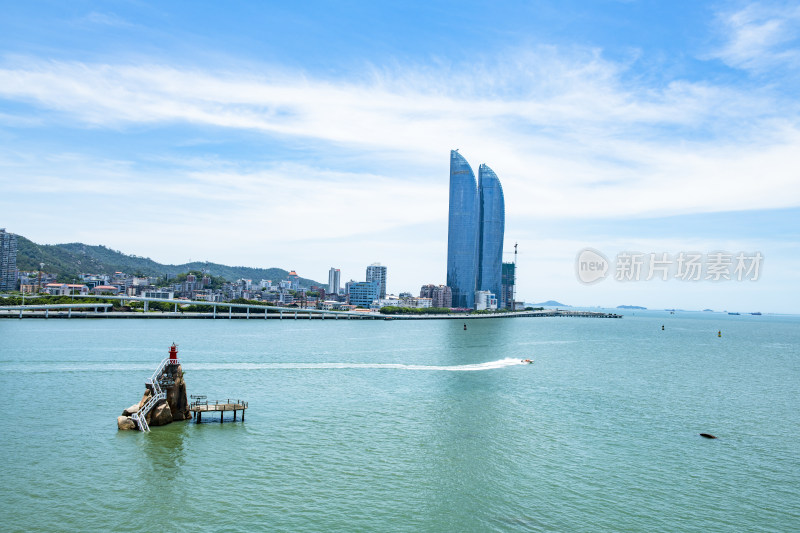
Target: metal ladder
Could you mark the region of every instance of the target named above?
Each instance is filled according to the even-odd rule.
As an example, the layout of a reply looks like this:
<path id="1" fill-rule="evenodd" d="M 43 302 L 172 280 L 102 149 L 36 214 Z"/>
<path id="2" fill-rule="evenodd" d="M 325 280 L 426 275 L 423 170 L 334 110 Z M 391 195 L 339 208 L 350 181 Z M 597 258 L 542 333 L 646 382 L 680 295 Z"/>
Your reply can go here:
<path id="1" fill-rule="evenodd" d="M 166 399 L 166 392 L 162 390 L 159 382 L 167 365 L 172 364 L 180 364 L 176 359 L 167 358 L 162 361 L 157 369 L 153 374 L 150 379 L 146 380 L 146 386 L 151 386 L 153 394 L 143 406 L 135 413 L 131 417 L 137 425 L 139 430 L 144 432 L 151 431 L 146 421 L 146 416 L 152 408 L 162 400 Z"/>

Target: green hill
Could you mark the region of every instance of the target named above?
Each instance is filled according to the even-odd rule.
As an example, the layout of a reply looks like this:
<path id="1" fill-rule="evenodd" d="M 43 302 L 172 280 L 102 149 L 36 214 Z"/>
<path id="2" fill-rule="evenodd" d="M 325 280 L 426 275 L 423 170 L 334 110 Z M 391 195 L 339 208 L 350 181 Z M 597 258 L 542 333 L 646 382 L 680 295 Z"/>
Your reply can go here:
<path id="1" fill-rule="evenodd" d="M 103 246 L 93 246 L 80 243 L 74 243 L 51 245 L 39 245 L 18 234 L 17 268 L 21 271 L 37 270 L 40 263 L 45 263 L 44 271 L 58 274 L 60 280 L 67 281 L 75 279 L 79 273 L 112 274 L 117 271 L 148 276 L 173 276 L 193 270 L 204 270 L 213 275 L 222 277 L 230 282 L 242 278 L 258 281 L 262 279 L 270 279 L 274 282 L 286 279 L 289 271 L 279 268 L 256 268 L 240 266 L 231 266 L 207 262 L 194 262 L 177 265 L 167 265 L 156 262 L 149 258 L 126 254 Z M 300 286 L 323 285 L 311 279 L 300 277 Z"/>

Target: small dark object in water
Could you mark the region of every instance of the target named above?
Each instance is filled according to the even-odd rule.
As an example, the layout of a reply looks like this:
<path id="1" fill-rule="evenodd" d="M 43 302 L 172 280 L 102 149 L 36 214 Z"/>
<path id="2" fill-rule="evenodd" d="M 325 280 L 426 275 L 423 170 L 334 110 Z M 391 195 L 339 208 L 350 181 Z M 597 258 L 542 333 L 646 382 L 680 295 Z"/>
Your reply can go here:
<path id="1" fill-rule="evenodd" d="M 465 330 L 467 330 L 467 326 L 465 323 L 463 326 L 464 331 Z"/>
<path id="2" fill-rule="evenodd" d="M 718 438 L 713 435 L 706 433 L 700 433 L 700 436 L 710 439 L 715 439 Z"/>
<path id="3" fill-rule="evenodd" d="M 664 325 L 662 325 L 662 331 L 666 330 L 665 329 Z"/>

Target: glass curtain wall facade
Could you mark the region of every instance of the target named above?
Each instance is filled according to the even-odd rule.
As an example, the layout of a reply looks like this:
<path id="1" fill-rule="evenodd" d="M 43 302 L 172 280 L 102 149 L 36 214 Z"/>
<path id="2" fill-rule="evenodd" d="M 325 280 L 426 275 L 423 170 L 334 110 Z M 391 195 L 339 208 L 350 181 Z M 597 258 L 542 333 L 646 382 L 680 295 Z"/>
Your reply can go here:
<path id="1" fill-rule="evenodd" d="M 352 282 L 348 283 L 348 288 L 349 304 L 367 308 L 372 304 L 372 302 L 378 299 L 379 291 L 379 283 L 376 281 L 371 281 L 369 282 Z"/>
<path id="2" fill-rule="evenodd" d="M 504 197 L 502 187 L 496 174 L 485 164 L 481 164 L 479 168 L 479 185 L 480 225 L 478 239 L 478 264 L 476 290 L 492 292 L 496 298 L 500 300 L 502 281 L 502 257 L 505 215 L 504 206 Z"/>
<path id="3" fill-rule="evenodd" d="M 489 291 L 499 300 L 502 293 L 502 255 L 504 235 L 505 214 L 503 189 L 497 176 L 489 167 L 483 164 L 479 168 L 479 179 L 477 183 L 469 163 L 456 151 L 451 151 L 450 164 L 449 226 L 448 237 L 447 283 L 452 290 L 452 307 L 475 308 L 475 291 Z"/>
<path id="4" fill-rule="evenodd" d="M 473 308 L 474 304 L 478 256 L 477 244 L 479 213 L 477 185 L 474 173 L 465 158 L 456 151 L 450 151 L 450 174 L 447 271 L 447 284 L 452 290 L 452 307 Z"/>

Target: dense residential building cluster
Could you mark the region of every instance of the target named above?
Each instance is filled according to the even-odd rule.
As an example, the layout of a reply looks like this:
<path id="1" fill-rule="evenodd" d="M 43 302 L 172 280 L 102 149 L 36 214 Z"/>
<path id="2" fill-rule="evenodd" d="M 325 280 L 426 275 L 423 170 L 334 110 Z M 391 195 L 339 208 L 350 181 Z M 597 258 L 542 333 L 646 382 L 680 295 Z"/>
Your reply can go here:
<path id="1" fill-rule="evenodd" d="M 57 276 L 44 270 L 14 273 L 14 284 L 25 294 L 44 294 L 56 296 L 76 296 L 105 295 L 138 297 L 163 300 L 222 302 L 240 299 L 262 302 L 269 305 L 306 308 L 310 307 L 325 310 L 364 310 L 379 311 L 382 307 L 437 308 L 453 308 L 451 286 L 428 284 L 422 286 L 417 297 L 405 291 L 398 296 L 383 293 L 387 277 L 387 266 L 374 264 L 367 267 L 366 281 L 351 280 L 338 289 L 340 270 L 332 268 L 328 286 L 301 287 L 297 273 L 292 270 L 283 281 L 240 279 L 233 282 L 223 282 L 207 273 L 189 273 L 172 278 L 136 276 L 117 271 L 112 274 L 79 274 L 80 283 L 61 283 L 56 280 Z M 475 310 L 496 309 L 498 305 L 494 295 L 487 291 L 476 291 Z"/>
<path id="2" fill-rule="evenodd" d="M 503 189 L 497 176 L 486 164 L 480 164 L 477 182 L 469 163 L 455 150 L 450 153 L 449 211 L 446 285 L 422 285 L 417 298 L 410 293 L 387 294 L 387 267 L 377 262 L 367 266 L 364 281 L 349 280 L 342 288 L 340 268 L 329 268 L 327 286 L 300 287 L 300 276 L 293 270 L 282 280 L 263 280 L 240 279 L 232 282 L 213 277 L 210 272 L 189 272 L 173 277 L 146 277 L 117 272 L 110 274 L 80 274 L 80 283 L 60 283 L 42 267 L 39 271 L 18 272 L 16 266 L 17 247 L 16 236 L 0 228 L 0 291 L 20 290 L 24 294 L 41 293 L 53 295 L 119 295 L 166 300 L 180 299 L 196 301 L 221 302 L 242 299 L 282 306 L 315 307 L 326 310 L 348 310 L 359 309 L 377 311 L 385 307 L 448 308 L 464 311 L 475 310 L 516 309 L 515 290 L 516 263 L 502 262 L 505 218 Z"/>
<path id="3" fill-rule="evenodd" d="M 430 284 L 421 286 L 420 294 L 420 298 L 425 298 L 430 299 L 432 303 L 431 307 L 442 308 L 447 308 L 452 307 L 452 291 L 451 287 L 444 285 L 439 285 Z"/>

